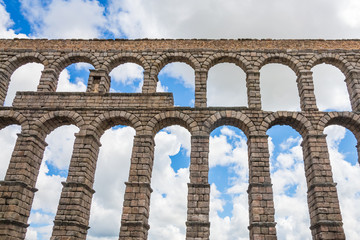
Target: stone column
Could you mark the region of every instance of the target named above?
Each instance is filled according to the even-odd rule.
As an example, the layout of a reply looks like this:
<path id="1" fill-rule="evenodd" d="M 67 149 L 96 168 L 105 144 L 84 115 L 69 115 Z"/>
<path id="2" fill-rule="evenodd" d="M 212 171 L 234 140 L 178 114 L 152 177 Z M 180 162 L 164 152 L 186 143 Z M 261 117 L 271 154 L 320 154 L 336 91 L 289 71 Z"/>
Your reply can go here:
<path id="1" fill-rule="evenodd" d="M 258 71 L 249 71 L 245 74 L 247 74 L 246 81 L 247 91 L 248 103 L 248 107 L 255 110 L 261 110 L 261 103 L 260 84 L 260 72 Z"/>
<path id="2" fill-rule="evenodd" d="M 304 138 L 302 144 L 306 177 L 308 189 L 308 202 L 311 224 L 311 228 L 313 239 L 333 239 L 340 240 L 345 239 L 345 237 L 342 225 L 342 220 L 337 193 L 336 185 L 333 181 L 331 168 L 326 141 L 326 135 L 321 134 L 317 135 L 309 135 Z"/>
<path id="3" fill-rule="evenodd" d="M 28 225 L 27 223 L 31 208 L 35 191 L 36 193 L 35 185 L 43 155 L 44 150 L 47 145 L 44 140 L 39 138 L 35 135 L 23 133 L 18 135 L 18 137 L 4 181 L 0 182 L 0 239 L 24 239 Z"/>
<path id="4" fill-rule="evenodd" d="M 126 184 L 121 222 L 120 234 L 119 239 L 122 240 L 146 240 L 150 226 L 148 224 L 150 201 L 150 197 L 152 190 L 150 186 L 154 155 L 154 138 L 150 135 L 136 135 L 134 139 L 129 176 L 128 181 Z"/>
<path id="5" fill-rule="evenodd" d="M 196 71 L 195 74 L 195 107 L 207 107 L 207 82 L 208 72 L 206 71 Z"/>
<path id="6" fill-rule="evenodd" d="M 102 93 L 107 93 L 110 91 L 110 87 L 111 81 L 110 77 L 107 71 L 102 69 L 98 69 L 100 70 L 90 70 L 90 72 L 88 82 L 87 91 L 85 92 Z"/>
<path id="7" fill-rule="evenodd" d="M 316 101 L 314 91 L 314 86 L 313 82 L 312 71 L 306 70 L 301 70 L 297 78 L 297 83 L 300 99 L 300 106 L 302 111 L 317 111 L 318 109 L 316 103 Z"/>
<path id="8" fill-rule="evenodd" d="M 87 231 L 88 229 L 92 196 L 95 192 L 92 187 L 93 186 L 95 171 L 99 149 L 101 145 L 99 139 L 92 135 L 83 135 L 77 132 L 72 157 L 66 182 L 63 182 L 63 187 L 54 224 L 51 240 L 86 239 Z"/>
<path id="9" fill-rule="evenodd" d="M 3 106 L 7 93 L 10 80 L 10 76 L 2 70 L 0 70 L 0 106 Z"/>
<path id="10" fill-rule="evenodd" d="M 202 136 L 191 136 L 191 149 L 190 178 L 190 182 L 188 185 L 188 199 L 187 220 L 186 224 L 187 228 L 186 235 L 186 240 L 205 240 L 209 239 L 210 231 L 209 213 L 210 193 L 210 186 L 208 182 L 208 177 L 209 167 L 208 163 L 209 145 L 209 135 Z"/>
<path id="11" fill-rule="evenodd" d="M 144 76 L 144 80 L 142 89 L 142 93 L 155 93 L 156 91 L 158 79 L 157 74 L 157 70 L 156 72 L 153 68 L 152 70 L 144 70 L 143 74 Z"/>
<path id="12" fill-rule="evenodd" d="M 42 72 L 39 84 L 37 90 L 39 92 L 56 92 L 58 81 L 59 74 L 53 69 L 44 69 Z"/>
<path id="13" fill-rule="evenodd" d="M 360 110 L 360 71 L 359 71 L 354 70 L 347 73 L 345 81 L 346 83 L 349 95 L 352 108 L 353 111 L 355 112 L 359 112 Z"/>
<path id="14" fill-rule="evenodd" d="M 357 151 L 358 155 L 358 162 L 360 165 L 360 145 L 359 142 L 356 146 Z"/>
<path id="15" fill-rule="evenodd" d="M 250 222 L 249 226 L 250 234 L 250 239 L 255 240 L 273 240 L 277 239 L 275 226 L 276 224 L 274 217 L 275 212 L 274 207 L 272 185 L 270 175 L 269 153 L 268 144 L 268 135 L 259 135 L 257 136 L 249 136 L 248 139 L 249 173 L 249 185 L 248 189 L 249 207 L 249 218 Z"/>

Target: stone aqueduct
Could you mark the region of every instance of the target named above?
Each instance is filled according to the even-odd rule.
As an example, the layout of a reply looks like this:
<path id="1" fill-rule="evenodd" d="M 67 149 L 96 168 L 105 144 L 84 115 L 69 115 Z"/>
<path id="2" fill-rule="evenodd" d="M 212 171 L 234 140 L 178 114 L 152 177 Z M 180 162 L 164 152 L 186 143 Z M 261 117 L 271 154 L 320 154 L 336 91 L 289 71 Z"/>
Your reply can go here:
<path id="1" fill-rule="evenodd" d="M 311 223 L 310 228 L 314 239 L 345 239 L 336 187 L 333 179 L 325 137 L 323 131 L 326 126 L 333 124 L 341 125 L 351 130 L 359 141 L 360 135 L 360 41 L 355 40 L 147 40 L 0 40 L 0 102 L 4 102 L 11 75 L 21 65 L 32 62 L 43 63 L 44 69 L 36 92 L 18 92 L 12 107 L 0 107 L 0 129 L 12 124 L 21 124 L 21 132 L 18 136 L 6 175 L 0 186 L 0 239 L 24 239 L 35 190 L 35 184 L 46 145 L 45 138 L 50 132 L 61 125 L 74 124 L 80 129 L 76 137 L 67 179 L 64 183 L 53 228 L 52 239 L 85 239 L 88 228 L 94 178 L 101 137 L 105 130 L 119 124 L 131 126 L 136 130 L 128 180 L 126 184 L 119 239 L 147 239 L 152 170 L 154 153 L 154 135 L 164 127 L 176 124 L 185 127 L 191 134 L 191 156 L 186 229 L 186 239 L 209 239 L 209 204 L 208 161 L 209 135 L 212 130 L 221 125 L 230 125 L 240 128 L 248 138 L 249 170 L 249 229 L 250 239 L 276 239 L 273 198 L 269 167 L 269 155 L 266 132 L 272 125 L 283 124 L 290 125 L 302 135 L 305 172 L 308 189 L 307 196 Z M 300 112 L 270 112 L 261 110 L 259 71 L 267 63 L 279 63 L 289 66 L 296 74 L 301 107 Z M 248 107 L 207 107 L 206 98 L 207 73 L 212 66 L 224 62 L 234 63 L 246 72 Z M 315 98 L 311 68 L 319 63 L 328 63 L 337 67 L 344 73 L 352 107 L 352 112 L 318 112 Z M 156 93 L 157 76 L 162 67 L 171 62 L 185 62 L 195 69 L 195 107 L 174 107 L 172 93 Z M 118 65 L 129 62 L 140 64 L 144 69 L 144 84 L 141 93 L 109 93 L 110 81 L 109 72 Z M 70 63 L 85 62 L 92 64 L 95 69 L 90 71 L 86 93 L 70 93 L 56 92 L 59 73 Z"/>

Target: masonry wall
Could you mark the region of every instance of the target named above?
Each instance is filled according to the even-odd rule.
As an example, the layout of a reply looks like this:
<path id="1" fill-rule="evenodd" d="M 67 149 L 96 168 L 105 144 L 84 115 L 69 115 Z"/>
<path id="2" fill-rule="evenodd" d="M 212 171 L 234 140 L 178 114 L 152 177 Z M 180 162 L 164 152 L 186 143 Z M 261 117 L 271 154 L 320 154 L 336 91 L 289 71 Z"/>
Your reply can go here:
<path id="1" fill-rule="evenodd" d="M 310 228 L 314 239 L 345 239 L 336 187 L 333 180 L 325 138 L 323 131 L 327 125 L 336 124 L 349 128 L 360 140 L 360 41 L 354 40 L 139 40 L 0 40 L 0 105 L 4 101 L 12 73 L 23 64 L 34 62 L 44 64 L 44 69 L 36 92 L 18 92 L 12 107 L 0 107 L 0 129 L 12 124 L 21 124 L 22 130 L 18 137 L 5 178 L 0 184 L 0 239 L 24 239 L 34 194 L 36 181 L 46 144 L 45 139 L 50 132 L 61 125 L 75 124 L 80 130 L 76 137 L 67 179 L 64 183 L 51 239 L 85 239 L 88 229 L 94 178 L 101 137 L 105 130 L 118 124 L 128 125 L 136 130 L 128 180 L 126 186 L 119 239 L 147 239 L 151 194 L 151 177 L 154 154 L 154 136 L 161 128 L 172 125 L 181 125 L 191 132 L 191 152 L 190 175 L 188 187 L 188 210 L 186 240 L 209 239 L 210 230 L 209 211 L 210 187 L 208 181 L 208 163 L 209 135 L 214 128 L 225 124 L 240 128 L 248 137 L 249 169 L 249 239 L 277 239 L 275 226 L 273 196 L 269 165 L 269 156 L 266 131 L 274 125 L 289 125 L 302 134 L 305 172 L 308 188 L 308 203 L 311 222 Z M 296 73 L 301 107 L 299 112 L 271 112 L 262 110 L 260 90 L 260 67 L 270 63 L 280 63 L 288 66 Z M 206 99 L 207 72 L 213 65 L 224 62 L 235 63 L 247 74 L 248 107 L 208 107 Z M 317 110 L 311 68 L 319 63 L 328 63 L 337 67 L 344 73 L 352 107 L 352 112 L 321 112 Z M 185 62 L 195 69 L 195 108 L 175 107 L 171 93 L 156 93 L 157 76 L 162 67 L 171 62 Z M 126 62 L 136 63 L 144 68 L 144 82 L 142 93 L 109 93 L 111 79 L 108 75 L 112 69 Z M 69 65 L 77 62 L 87 62 L 95 67 L 90 74 L 86 93 L 55 93 L 60 72 Z"/>

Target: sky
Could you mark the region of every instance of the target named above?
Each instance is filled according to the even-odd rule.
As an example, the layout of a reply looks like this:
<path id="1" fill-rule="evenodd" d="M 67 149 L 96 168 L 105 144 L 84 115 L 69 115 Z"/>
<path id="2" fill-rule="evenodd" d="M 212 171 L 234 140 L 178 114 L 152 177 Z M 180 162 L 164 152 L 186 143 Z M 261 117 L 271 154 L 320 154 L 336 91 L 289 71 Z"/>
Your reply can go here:
<path id="1" fill-rule="evenodd" d="M 360 2 L 356 0 L 272 0 L 175 0 L 169 1 L 151 0 L 0 0 L 0 38 L 81 38 L 85 39 L 100 38 L 214 38 L 335 39 L 360 39 Z M 209 181 L 211 185 L 210 204 L 211 239 L 237 240 L 248 239 L 248 207 L 246 190 L 248 186 L 248 163 L 246 137 L 241 130 L 230 126 L 223 126 L 214 130 L 210 135 Z M 156 146 L 151 186 L 154 190 L 151 196 L 149 240 L 185 239 L 185 230 L 187 195 L 187 184 L 189 180 L 190 133 L 182 127 L 172 126 L 160 131 L 155 137 Z M 268 130 L 271 170 L 278 238 L 296 240 L 311 239 L 309 214 L 307 208 L 306 187 L 300 134 L 289 126 L 275 126 Z M 93 199 L 90 219 L 89 240 L 110 240 L 118 238 L 124 191 L 130 164 L 130 158 L 135 130 L 126 126 L 117 126 L 106 131 L 102 137 L 94 185 L 95 193 Z M 61 182 L 66 180 L 77 126 L 60 126 L 46 137 L 47 144 L 36 187 L 40 190 L 36 193 L 29 221 L 26 239 L 49 239 L 62 187 Z M 358 228 L 360 221 L 360 169 L 355 147 L 356 141 L 351 132 L 339 126 L 329 126 L 325 130 L 334 178 L 337 185 L 345 232 L 347 239 L 360 239 Z M 288 66 L 277 64 L 264 65 L 260 72 L 261 93 L 263 110 L 275 111 L 280 110 L 299 111 L 300 107 L 295 74 Z M 212 67 L 209 72 L 207 94 L 208 106 L 247 106 L 245 73 L 236 65 L 223 63 Z M 318 108 L 323 111 L 351 111 L 343 74 L 335 67 L 322 64 L 312 68 Z M 176 106 L 194 106 L 194 70 L 184 63 L 173 63 L 165 66 L 159 74 L 158 92 L 173 92 Z M 16 91 L 35 91 L 43 68 L 41 64 L 31 63 L 18 68 L 12 75 L 5 106 L 11 106 Z M 143 69 L 135 64 L 122 64 L 111 72 L 111 92 L 141 92 Z M 67 67 L 60 75 L 57 91 L 85 92 L 90 64 L 78 63 Z M 0 157 L 0 166 L 7 166 L 20 128 L 16 126 L 10 126 L 0 130 L 0 142 L 3 147 L 3 153 Z M 0 179 L 4 178 L 7 167 L 0 167 Z"/>

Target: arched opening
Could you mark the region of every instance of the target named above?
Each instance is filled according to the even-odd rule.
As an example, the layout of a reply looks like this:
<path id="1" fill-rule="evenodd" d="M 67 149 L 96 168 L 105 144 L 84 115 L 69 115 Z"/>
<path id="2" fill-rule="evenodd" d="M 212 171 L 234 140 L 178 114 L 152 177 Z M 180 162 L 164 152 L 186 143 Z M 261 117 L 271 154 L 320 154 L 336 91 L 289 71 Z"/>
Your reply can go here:
<path id="1" fill-rule="evenodd" d="M 351 106 L 349 96 L 345 81 L 344 83 L 345 78 L 344 74 L 336 67 L 332 65 L 328 64 L 319 64 L 312 68 L 313 73 L 314 89 L 317 105 L 320 111 L 351 111 Z"/>
<path id="2" fill-rule="evenodd" d="M 289 126 L 279 126 L 277 125 L 270 128 L 267 132 L 269 136 L 268 141 L 270 157 L 270 167 L 274 198 L 275 214 L 275 219 L 278 239 L 290 239 L 299 240 L 312 239 L 311 232 L 309 229 L 310 223 L 310 219 L 307 202 L 307 187 L 305 174 L 302 147 L 301 146 L 302 139 L 299 133 Z"/>
<path id="3" fill-rule="evenodd" d="M 248 227 L 249 223 L 248 196 L 247 192 L 249 180 L 248 154 L 247 147 L 247 139 L 244 133 L 236 127 L 226 126 L 220 126 L 211 132 L 209 144 L 209 182 L 211 186 L 210 195 L 210 239 L 222 239 L 226 240 L 237 239 L 248 239 L 249 235 Z"/>
<path id="4" fill-rule="evenodd" d="M 0 180 L 4 180 L 5 178 L 6 173 L 11 157 L 13 151 L 16 143 L 17 138 L 17 134 L 21 132 L 21 127 L 18 125 L 10 125 L 0 130 L 0 143 L 2 147 L 2 152 L 0 155 L 0 167 L 1 165 L 0 172 Z"/>
<path id="5" fill-rule="evenodd" d="M 11 106 L 15 97 L 17 91 L 36 91 L 40 80 L 42 70 L 44 69 L 44 65 L 37 63 L 29 63 L 22 66 L 15 70 L 11 77 L 7 93 L 4 104 L 4 106 Z"/>
<path id="6" fill-rule="evenodd" d="M 65 182 L 68 172 L 68 170 L 75 138 L 75 134 L 79 129 L 73 125 L 62 126 L 55 129 L 47 136 L 45 140 L 48 144 L 44 152 L 44 156 L 40 168 L 36 184 L 37 191 L 34 198 L 30 215 L 28 222 L 30 225 L 27 230 L 26 239 L 32 240 L 35 239 L 50 239 L 53 226 L 53 222 L 59 201 L 62 188 L 61 182 Z"/>
<path id="7" fill-rule="evenodd" d="M 79 63 L 74 63 L 68 66 L 60 73 L 56 92 L 85 92 L 87 87 L 88 78 L 89 78 L 90 69 L 94 69 L 94 68 L 91 64 L 83 62 L 77 62 Z"/>
<path id="8" fill-rule="evenodd" d="M 266 111 L 277 111 L 281 110 L 290 111 L 300 111 L 300 101 L 299 94 L 296 82 L 296 76 L 293 70 L 289 67 L 285 65 L 271 63 L 273 64 L 268 64 L 262 67 L 260 71 L 260 87 L 261 97 L 262 109 Z"/>
<path id="9" fill-rule="evenodd" d="M 341 126 L 333 125 L 325 128 L 324 132 L 327 136 L 326 138 L 333 175 L 334 181 L 337 185 L 337 189 L 340 206 L 343 222 L 343 226 L 345 233 L 347 239 L 353 240 L 360 239 L 360 234 L 358 230 L 358 227 L 360 223 L 360 211 L 359 207 L 360 197 L 360 168 L 357 151 L 355 147 L 357 142 L 352 132 Z"/>
<path id="10" fill-rule="evenodd" d="M 87 239 L 118 239 L 119 235 L 120 225 L 125 189 L 125 183 L 128 179 L 131 160 L 131 155 L 135 130 L 131 127 L 120 125 L 118 125 L 105 131 L 100 140 L 102 145 L 100 148 L 95 175 L 94 187 L 95 193 L 93 196 L 90 215 L 90 228 L 88 232 Z"/>
<path id="11" fill-rule="evenodd" d="M 186 229 L 185 223 L 187 218 L 187 199 L 189 176 L 190 154 L 190 133 L 184 128 L 177 125 L 164 128 L 155 135 L 155 146 L 154 161 L 151 186 L 153 190 L 151 195 L 149 223 L 151 227 L 149 231 L 149 240 L 164 240 L 171 239 L 178 240 L 185 239 Z"/>
<path id="12" fill-rule="evenodd" d="M 195 76 L 194 69 L 189 65 L 185 63 L 180 62 L 168 63 L 159 73 L 158 76 L 157 92 L 172 92 L 174 99 L 174 106 L 186 106 L 193 107 L 195 100 Z"/>
<path id="13" fill-rule="evenodd" d="M 125 63 L 120 65 L 113 69 L 110 73 L 111 81 L 110 92 L 141 92 L 142 90 L 144 74 L 143 76 L 144 69 L 139 65 L 134 63 Z"/>
<path id="14" fill-rule="evenodd" d="M 247 106 L 247 96 L 246 79 L 246 75 L 244 71 L 239 67 L 232 63 L 221 63 L 217 64 L 211 68 L 208 73 L 207 88 L 207 100 L 208 106 L 225 106 L 229 107 L 234 106 Z"/>

